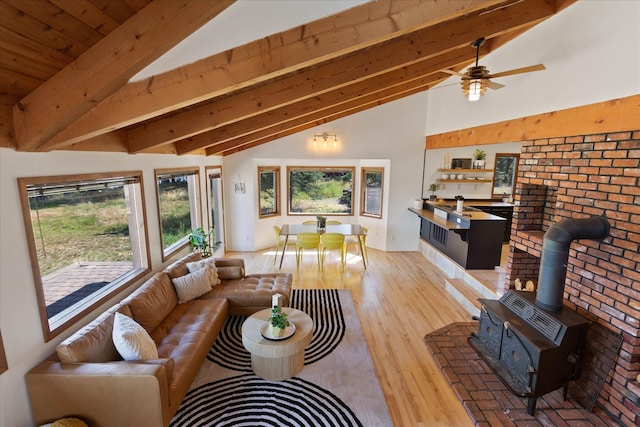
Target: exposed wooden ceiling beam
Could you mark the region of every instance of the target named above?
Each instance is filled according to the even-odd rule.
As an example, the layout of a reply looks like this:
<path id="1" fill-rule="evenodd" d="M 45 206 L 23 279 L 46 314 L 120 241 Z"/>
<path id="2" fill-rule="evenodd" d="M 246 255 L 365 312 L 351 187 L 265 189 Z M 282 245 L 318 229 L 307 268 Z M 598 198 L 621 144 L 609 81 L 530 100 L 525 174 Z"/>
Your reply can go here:
<path id="1" fill-rule="evenodd" d="M 240 89 L 269 80 L 304 67 L 361 49 L 415 29 L 433 25 L 458 16 L 509 4 L 513 0 L 433 0 L 393 1 L 371 2 L 340 13 L 230 50 L 145 80 L 129 84 L 95 107 L 44 145 L 42 149 L 56 149 L 111 130 L 124 127 Z"/>
<path id="2" fill-rule="evenodd" d="M 88 50 L 78 58 L 16 104 L 13 109 L 14 128 L 19 150 L 34 150 L 125 84 L 130 78 L 191 33 L 232 4 L 236 0 L 219 0 L 215 2 L 208 0 L 155 0 Z"/>
<path id="3" fill-rule="evenodd" d="M 289 105 L 240 121 L 223 126 L 185 140 L 175 142 L 177 154 L 183 154 L 223 142 L 276 125 L 281 126 L 298 126 L 291 124 L 300 120 L 312 121 L 317 120 L 316 115 L 350 101 L 363 102 L 364 97 L 386 90 L 391 90 L 412 81 L 424 79 L 421 85 L 433 84 L 451 76 L 436 72 L 441 69 L 452 67 L 467 63 L 475 58 L 475 53 L 468 47 L 453 50 L 436 58 L 423 61 L 341 88 L 311 97 Z"/>
<path id="4" fill-rule="evenodd" d="M 270 82 L 248 91 L 241 91 L 172 116 L 152 121 L 129 132 L 131 153 L 141 151 L 155 145 L 178 141 L 230 123 L 257 115 L 338 88 L 423 60 L 462 46 L 468 47 L 469 41 L 481 36 L 494 37 L 548 18 L 555 12 L 554 2 L 542 0 L 530 0 L 490 12 L 463 16 L 447 21 L 446 25 L 438 25 L 413 32 L 363 51 L 341 57 Z"/>

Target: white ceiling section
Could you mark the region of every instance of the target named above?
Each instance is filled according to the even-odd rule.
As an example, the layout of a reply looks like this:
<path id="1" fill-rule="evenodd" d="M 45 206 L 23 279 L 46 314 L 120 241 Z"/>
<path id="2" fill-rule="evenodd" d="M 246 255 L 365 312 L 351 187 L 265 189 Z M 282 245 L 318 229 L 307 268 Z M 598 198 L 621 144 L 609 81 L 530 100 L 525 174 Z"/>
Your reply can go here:
<path id="1" fill-rule="evenodd" d="M 132 78 L 131 82 L 156 75 L 212 55 L 276 33 L 281 32 L 368 2 L 369 0 L 239 0 L 223 12 L 184 40 Z"/>
<path id="2" fill-rule="evenodd" d="M 493 73 L 541 63 L 546 66 L 546 70 L 497 79 L 493 80 L 506 86 L 500 90 L 489 90 L 476 102 L 469 102 L 464 97 L 457 77 L 449 79 L 429 92 L 429 104 L 426 127 L 426 136 L 537 114 L 590 104 L 640 93 L 640 1 L 619 0 L 615 1 L 589 0 L 579 1 L 519 36 L 480 60 L 480 65 L 484 65 Z"/>

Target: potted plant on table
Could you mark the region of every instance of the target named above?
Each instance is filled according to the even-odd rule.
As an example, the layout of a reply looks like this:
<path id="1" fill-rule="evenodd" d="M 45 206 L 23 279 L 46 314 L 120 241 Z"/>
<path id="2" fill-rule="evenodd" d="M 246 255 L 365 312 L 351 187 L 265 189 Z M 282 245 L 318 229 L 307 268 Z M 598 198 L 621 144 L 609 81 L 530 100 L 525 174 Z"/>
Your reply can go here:
<path id="1" fill-rule="evenodd" d="M 476 149 L 474 153 L 473 152 L 474 163 L 473 165 L 475 169 L 484 169 L 486 164 L 486 152 L 480 149 Z"/>
<path id="2" fill-rule="evenodd" d="M 326 222 L 327 218 L 323 216 L 316 216 L 317 222 L 317 226 L 318 230 L 324 230 L 326 227 Z"/>
<path id="3" fill-rule="evenodd" d="M 436 200 L 436 196 L 437 186 L 435 183 L 431 183 L 429 187 L 429 191 L 431 192 L 430 199 L 432 201 Z"/>
<path id="4" fill-rule="evenodd" d="M 283 311 L 281 307 L 277 306 L 273 306 L 272 310 L 272 314 L 268 321 L 269 323 L 269 329 L 272 336 L 276 337 L 280 337 L 284 334 L 285 330 L 290 324 L 287 318 L 287 314 Z"/>

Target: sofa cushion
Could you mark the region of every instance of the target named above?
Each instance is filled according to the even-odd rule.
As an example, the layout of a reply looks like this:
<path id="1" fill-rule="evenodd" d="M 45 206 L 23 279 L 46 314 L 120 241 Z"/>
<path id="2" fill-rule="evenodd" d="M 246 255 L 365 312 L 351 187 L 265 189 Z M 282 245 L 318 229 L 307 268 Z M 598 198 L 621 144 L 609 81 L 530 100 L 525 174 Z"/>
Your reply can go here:
<path id="1" fill-rule="evenodd" d="M 136 360 L 158 359 L 158 353 L 155 344 L 145 329 L 132 319 L 120 313 L 115 313 L 112 335 L 114 345 L 124 360 L 130 361 Z"/>
<path id="2" fill-rule="evenodd" d="M 201 255 L 197 252 L 191 252 L 173 263 L 166 267 L 163 271 L 167 273 L 171 279 L 183 276 L 189 273 L 189 271 L 187 267 L 187 263 L 194 262 L 198 261 L 202 259 Z"/>
<path id="3" fill-rule="evenodd" d="M 193 262 L 186 263 L 189 273 L 194 273 L 200 270 L 205 269 L 209 271 L 210 282 L 212 287 L 220 283 L 214 258 L 208 258 Z"/>
<path id="4" fill-rule="evenodd" d="M 178 305 L 150 336 L 157 344 L 159 356 L 169 358 L 175 361 L 175 367 L 169 385 L 171 405 L 179 405 L 191 384 L 224 324 L 228 316 L 228 302 L 224 299 L 208 300 L 208 301 L 196 299 L 184 304 Z"/>
<path id="5" fill-rule="evenodd" d="M 131 312 L 127 304 L 118 304 L 109 309 L 87 325 L 60 343 L 56 348 L 56 352 L 60 361 L 70 363 L 78 363 L 85 362 L 92 363 L 122 360 L 114 344 L 112 338 L 112 332 L 114 317 L 116 311 L 131 317 Z"/>
<path id="6" fill-rule="evenodd" d="M 210 266 L 207 266 L 190 274 L 172 279 L 178 298 L 179 303 L 182 304 L 192 300 L 206 293 L 212 289 L 212 280 L 217 280 L 217 275 Z"/>
<path id="7" fill-rule="evenodd" d="M 132 314 L 132 318 L 142 326 L 146 331 L 151 333 L 162 321 L 178 304 L 178 298 L 174 287 L 167 273 L 161 272 L 156 274 L 128 297 L 123 301 L 129 304 Z"/>

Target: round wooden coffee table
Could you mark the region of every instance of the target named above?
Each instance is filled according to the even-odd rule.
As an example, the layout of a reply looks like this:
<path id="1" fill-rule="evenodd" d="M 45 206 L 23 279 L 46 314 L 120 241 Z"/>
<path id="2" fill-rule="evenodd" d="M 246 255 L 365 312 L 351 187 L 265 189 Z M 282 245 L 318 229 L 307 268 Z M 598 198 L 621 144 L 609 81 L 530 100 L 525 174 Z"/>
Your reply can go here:
<path id="1" fill-rule="evenodd" d="M 284 307 L 283 311 L 287 313 L 289 321 L 295 325 L 295 333 L 286 339 L 280 340 L 270 340 L 262 337 L 261 330 L 271 315 L 271 309 L 265 309 L 257 312 L 246 319 L 242 326 L 242 339 L 244 347 L 251 353 L 252 368 L 255 374 L 263 379 L 280 381 L 290 378 L 302 370 L 304 363 L 304 351 L 312 339 L 313 321 L 307 314 L 299 310 Z"/>

